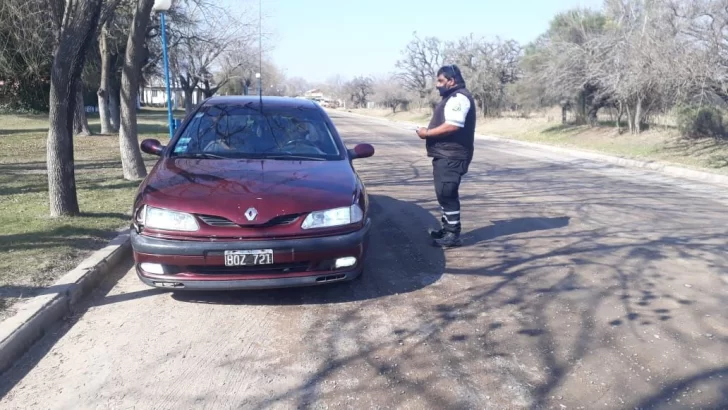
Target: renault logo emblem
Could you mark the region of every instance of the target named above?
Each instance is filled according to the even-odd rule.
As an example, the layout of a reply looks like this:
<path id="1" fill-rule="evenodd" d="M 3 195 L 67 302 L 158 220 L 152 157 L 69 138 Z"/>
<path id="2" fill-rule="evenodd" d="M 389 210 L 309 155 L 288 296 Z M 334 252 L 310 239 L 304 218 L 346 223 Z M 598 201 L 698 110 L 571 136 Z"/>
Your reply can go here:
<path id="1" fill-rule="evenodd" d="M 252 208 L 247 209 L 247 210 L 244 215 L 249 220 L 247 221 L 252 221 L 256 218 L 258 213 L 256 209 L 251 207 Z"/>

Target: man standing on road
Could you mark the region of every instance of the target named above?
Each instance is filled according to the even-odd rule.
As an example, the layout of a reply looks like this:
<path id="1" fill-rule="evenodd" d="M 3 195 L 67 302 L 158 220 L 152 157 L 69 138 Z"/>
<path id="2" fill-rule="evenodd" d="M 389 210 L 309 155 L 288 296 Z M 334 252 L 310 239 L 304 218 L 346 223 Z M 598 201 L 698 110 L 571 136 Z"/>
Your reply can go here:
<path id="1" fill-rule="evenodd" d="M 417 129 L 417 135 L 426 141 L 427 156 L 432 158 L 435 190 L 438 201 L 442 209 L 442 228 L 438 230 L 430 230 L 429 234 L 437 247 L 455 247 L 461 245 L 460 235 L 461 231 L 459 188 L 462 177 L 466 174 L 474 153 L 474 140 L 476 116 L 475 104 L 472 96 L 466 88 L 464 79 L 458 67 L 454 65 L 445 65 L 437 71 L 437 88 L 443 100 L 435 107 L 429 127 Z"/>

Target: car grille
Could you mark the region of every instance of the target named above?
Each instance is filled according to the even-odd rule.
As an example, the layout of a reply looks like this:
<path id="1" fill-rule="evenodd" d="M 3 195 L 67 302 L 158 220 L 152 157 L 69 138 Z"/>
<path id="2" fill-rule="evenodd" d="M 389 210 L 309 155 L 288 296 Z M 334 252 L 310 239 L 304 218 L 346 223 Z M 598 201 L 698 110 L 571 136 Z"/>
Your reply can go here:
<path id="1" fill-rule="evenodd" d="M 231 274 L 260 273 L 290 273 L 306 271 L 309 267 L 309 262 L 296 262 L 294 263 L 283 263 L 267 265 L 231 267 L 221 266 L 207 266 L 203 265 L 199 266 L 190 266 L 186 267 L 186 270 L 191 273 L 198 274 L 220 274 L 218 275 Z"/>
<path id="2" fill-rule="evenodd" d="M 212 226 L 221 227 L 234 227 L 239 226 L 231 221 L 225 218 L 213 216 L 201 215 L 197 215 L 201 220 L 208 225 Z"/>
<path id="3" fill-rule="evenodd" d="M 300 216 L 300 214 L 292 214 L 288 215 L 284 215 L 276 217 L 263 224 L 249 225 L 245 225 L 245 227 L 256 228 L 263 228 L 284 225 L 289 225 L 296 221 Z M 204 215 L 197 215 L 207 225 L 218 227 L 238 227 L 241 226 L 223 217 Z"/>

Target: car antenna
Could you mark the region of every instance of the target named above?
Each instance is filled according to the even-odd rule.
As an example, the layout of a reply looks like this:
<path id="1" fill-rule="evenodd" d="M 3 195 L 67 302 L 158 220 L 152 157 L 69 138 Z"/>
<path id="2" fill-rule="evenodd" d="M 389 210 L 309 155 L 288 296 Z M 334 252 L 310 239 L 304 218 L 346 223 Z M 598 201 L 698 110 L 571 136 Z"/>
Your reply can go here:
<path id="1" fill-rule="evenodd" d="M 259 72 L 257 73 L 258 81 L 259 97 L 260 107 L 261 113 L 263 108 L 262 91 L 262 0 L 259 0 Z"/>

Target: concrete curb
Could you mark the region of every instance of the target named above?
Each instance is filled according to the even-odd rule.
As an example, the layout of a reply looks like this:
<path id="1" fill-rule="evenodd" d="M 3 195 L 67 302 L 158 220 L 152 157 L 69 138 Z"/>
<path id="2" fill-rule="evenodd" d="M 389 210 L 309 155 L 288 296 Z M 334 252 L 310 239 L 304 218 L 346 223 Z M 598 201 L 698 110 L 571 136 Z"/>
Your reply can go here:
<path id="1" fill-rule="evenodd" d="M 0 323 L 0 374 L 6 370 L 38 340 L 42 337 L 60 320 L 70 313 L 81 298 L 85 296 L 100 283 L 103 278 L 114 269 L 119 262 L 129 256 L 131 252 L 131 248 L 129 232 L 125 231 L 112 240 L 106 247 L 95 252 L 51 286 L 38 295 L 19 306 L 17 313 Z"/>
<path id="2" fill-rule="evenodd" d="M 664 162 L 654 161 L 642 161 L 607 155 L 584 150 L 567 148 L 551 145 L 528 142 L 500 136 L 488 136 L 476 133 L 476 137 L 480 139 L 501 142 L 511 144 L 518 145 L 559 154 L 565 154 L 579 158 L 614 164 L 622 167 L 646 169 L 659 172 L 666 175 L 695 181 L 728 186 L 728 175 L 722 175 L 678 166 Z M 335 112 L 347 115 L 377 120 L 381 122 L 385 122 L 410 127 L 419 126 L 415 123 L 402 121 L 397 121 L 337 110 Z"/>

